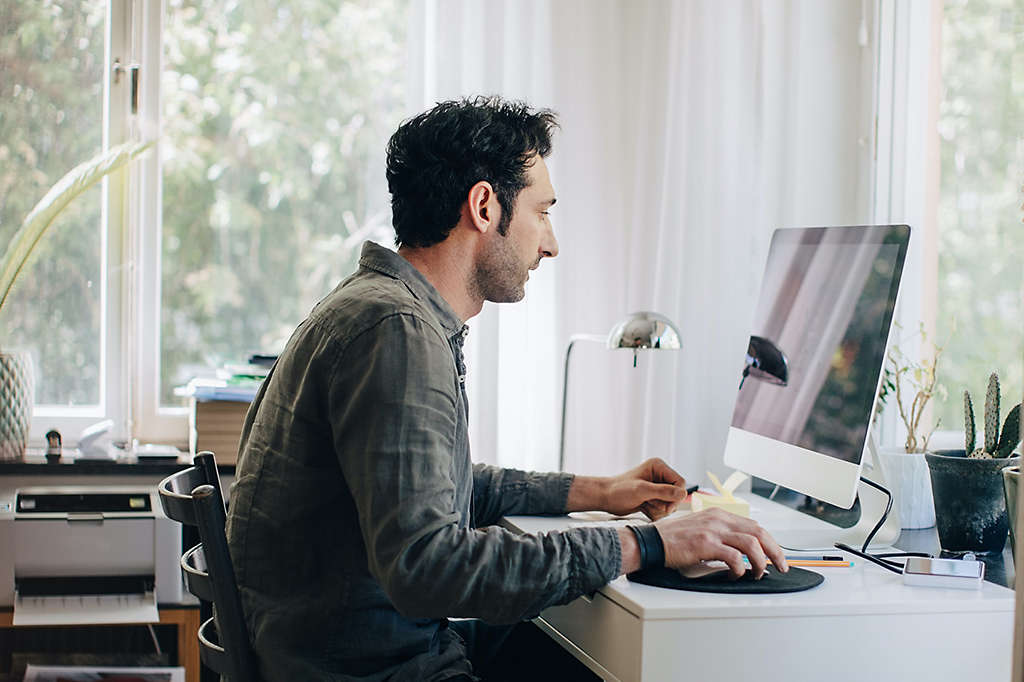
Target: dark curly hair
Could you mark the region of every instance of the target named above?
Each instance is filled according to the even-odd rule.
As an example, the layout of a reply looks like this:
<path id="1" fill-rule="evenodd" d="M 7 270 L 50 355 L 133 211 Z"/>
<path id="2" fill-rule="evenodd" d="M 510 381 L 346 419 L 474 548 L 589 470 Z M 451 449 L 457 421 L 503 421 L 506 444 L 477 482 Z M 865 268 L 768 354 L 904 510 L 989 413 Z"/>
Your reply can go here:
<path id="1" fill-rule="evenodd" d="M 444 241 L 459 219 L 461 207 L 471 187 L 480 180 L 492 184 L 502 212 L 497 231 L 505 236 L 512 216 L 516 197 L 528 184 L 527 175 L 530 161 L 536 153 L 545 158 L 551 151 L 553 129 L 558 126 L 555 113 L 547 109 L 533 110 L 524 102 L 508 101 L 496 96 L 441 102 L 431 109 L 403 122 L 388 141 L 386 174 L 391 198 L 396 246 L 427 247 Z"/>

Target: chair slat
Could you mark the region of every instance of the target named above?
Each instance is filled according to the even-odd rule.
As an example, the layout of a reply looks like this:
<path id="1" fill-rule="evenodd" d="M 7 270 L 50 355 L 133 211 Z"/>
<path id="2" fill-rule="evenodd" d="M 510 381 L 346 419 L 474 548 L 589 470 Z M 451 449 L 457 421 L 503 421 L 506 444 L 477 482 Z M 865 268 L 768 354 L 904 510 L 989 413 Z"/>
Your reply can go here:
<path id="1" fill-rule="evenodd" d="M 227 676 L 231 674 L 231 660 L 224 648 L 218 644 L 219 638 L 214 617 L 210 618 L 201 625 L 197 634 L 200 645 L 200 657 L 204 665 L 219 674 Z"/>
<path id="2" fill-rule="evenodd" d="M 190 592 L 204 602 L 213 602 L 216 614 L 204 622 L 197 632 L 202 662 L 208 667 L 233 682 L 259 681 L 255 656 L 252 650 L 225 533 L 226 510 L 214 455 L 210 452 L 203 452 L 195 456 L 193 466 L 166 477 L 159 485 L 158 492 L 164 512 L 169 518 L 198 528 L 201 542 L 184 553 L 180 564 L 185 583 Z"/>
<path id="3" fill-rule="evenodd" d="M 186 587 L 191 594 L 204 601 L 215 602 L 215 597 L 212 582 L 206 568 L 206 563 L 202 545 L 200 544 L 188 550 L 181 558 L 181 568 Z"/>

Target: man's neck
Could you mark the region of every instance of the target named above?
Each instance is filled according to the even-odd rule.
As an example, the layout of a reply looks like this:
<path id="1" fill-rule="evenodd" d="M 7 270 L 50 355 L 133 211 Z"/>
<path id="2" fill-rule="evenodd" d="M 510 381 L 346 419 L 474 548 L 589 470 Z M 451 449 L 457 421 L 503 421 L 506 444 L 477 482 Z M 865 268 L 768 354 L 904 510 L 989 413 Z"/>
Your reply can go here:
<path id="1" fill-rule="evenodd" d="M 464 244 L 454 239 L 450 238 L 437 245 L 423 248 L 400 247 L 398 253 L 422 274 L 436 289 L 464 323 L 481 311 L 483 303 L 482 299 L 472 294 L 470 285 L 474 256 L 469 244 Z"/>

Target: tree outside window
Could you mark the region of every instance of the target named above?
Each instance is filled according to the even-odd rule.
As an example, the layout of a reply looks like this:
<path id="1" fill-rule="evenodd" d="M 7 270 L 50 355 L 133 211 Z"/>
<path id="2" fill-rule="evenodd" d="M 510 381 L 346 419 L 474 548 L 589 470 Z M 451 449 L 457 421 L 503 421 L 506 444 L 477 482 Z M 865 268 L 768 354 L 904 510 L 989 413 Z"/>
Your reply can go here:
<path id="1" fill-rule="evenodd" d="M 939 249 L 937 338 L 948 339 L 939 372 L 950 398 L 935 407 L 944 429 L 963 429 L 962 390 L 983 391 L 991 371 L 999 372 L 1005 394 L 1019 400 L 1024 391 L 1021 349 L 1022 327 L 1021 295 L 1024 254 L 1024 228 L 1021 224 L 1021 185 L 1024 175 L 1024 6 L 1017 0 L 949 0 L 945 2 L 942 32 L 942 87 L 939 120 L 941 179 L 938 213 Z"/>
<path id="2" fill-rule="evenodd" d="M 367 238 L 387 243 L 393 237 L 384 171 L 384 146 L 405 110 L 406 0 L 200 1 L 171 0 L 166 7 L 162 84 L 163 183 L 160 393 L 162 405 L 181 404 L 172 388 L 224 362 L 238 362 L 252 352 L 279 352 L 291 331 L 317 301 L 354 270 L 360 245 Z"/>

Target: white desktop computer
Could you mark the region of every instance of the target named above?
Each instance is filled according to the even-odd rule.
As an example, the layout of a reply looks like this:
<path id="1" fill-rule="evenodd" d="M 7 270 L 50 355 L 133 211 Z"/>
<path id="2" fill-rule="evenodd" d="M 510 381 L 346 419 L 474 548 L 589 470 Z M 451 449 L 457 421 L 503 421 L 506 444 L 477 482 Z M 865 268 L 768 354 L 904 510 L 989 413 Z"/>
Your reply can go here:
<path id="1" fill-rule="evenodd" d="M 830 547 L 837 541 L 860 545 L 884 513 L 887 495 L 861 484 L 862 468 L 910 235 L 907 225 L 783 228 L 773 235 L 754 319 L 752 335 L 724 455 L 726 465 L 834 505 L 849 509 L 860 495 L 862 519 L 852 528 L 831 527 L 768 528 L 784 547 L 804 549 Z M 891 545 L 900 530 L 895 516 L 873 539 L 874 544 Z"/>

